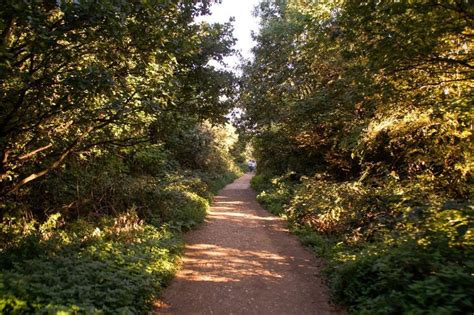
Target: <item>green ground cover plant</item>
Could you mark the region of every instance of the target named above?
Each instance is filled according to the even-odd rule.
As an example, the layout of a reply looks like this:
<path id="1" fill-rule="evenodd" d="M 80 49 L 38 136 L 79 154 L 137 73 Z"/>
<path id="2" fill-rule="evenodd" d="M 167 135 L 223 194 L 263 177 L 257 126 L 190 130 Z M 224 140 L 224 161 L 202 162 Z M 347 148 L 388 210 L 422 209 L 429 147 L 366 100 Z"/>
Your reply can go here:
<path id="1" fill-rule="evenodd" d="M 57 223 L 62 217 L 52 215 L 49 220 L 21 240 L 17 247 L 12 248 L 1 254 L 2 276 L 0 311 L 5 314 L 38 313 L 69 313 L 110 314 L 114 313 L 131 314 L 142 313 L 148 310 L 157 294 L 169 281 L 175 272 L 182 244 L 179 234 L 165 226 L 158 228 L 142 222 L 133 210 L 118 217 L 102 217 L 99 224 L 79 220 L 67 228 L 61 228 Z M 45 225 L 56 223 L 57 225 L 46 229 Z"/>

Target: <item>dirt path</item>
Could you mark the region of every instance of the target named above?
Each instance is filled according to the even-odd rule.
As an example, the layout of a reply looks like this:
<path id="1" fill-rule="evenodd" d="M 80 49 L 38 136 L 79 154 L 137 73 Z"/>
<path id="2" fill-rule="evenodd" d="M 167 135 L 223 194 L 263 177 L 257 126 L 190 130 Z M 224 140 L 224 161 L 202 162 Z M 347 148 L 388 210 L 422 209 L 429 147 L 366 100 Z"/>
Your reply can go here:
<path id="1" fill-rule="evenodd" d="M 225 188 L 216 196 L 206 223 L 198 229 L 188 234 L 186 238 L 187 243 L 182 269 L 164 293 L 160 308 L 155 311 L 159 314 L 332 314 L 338 313 L 329 305 L 325 288 L 321 283 L 319 262 L 312 254 L 301 246 L 297 238 L 288 232 L 283 221 L 260 207 L 255 198 L 255 194 L 248 184 L 252 175 L 246 174 Z"/>

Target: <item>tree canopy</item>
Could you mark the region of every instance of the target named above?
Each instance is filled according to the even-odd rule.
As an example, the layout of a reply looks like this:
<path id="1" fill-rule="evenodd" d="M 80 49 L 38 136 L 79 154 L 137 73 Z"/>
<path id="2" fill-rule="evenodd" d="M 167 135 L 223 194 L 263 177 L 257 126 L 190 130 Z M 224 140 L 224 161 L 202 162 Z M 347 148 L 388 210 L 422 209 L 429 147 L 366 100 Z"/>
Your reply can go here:
<path id="1" fill-rule="evenodd" d="M 107 146 L 126 146 L 150 140 L 150 136 L 163 115 L 193 117 L 202 121 L 206 119 L 216 122 L 222 122 L 231 105 L 229 101 L 222 101 L 222 96 L 233 99 L 233 74 L 208 66 L 208 60 L 222 61 L 223 56 L 232 53 L 233 38 L 230 24 L 214 25 L 193 22 L 196 16 L 207 13 L 211 1 L 125 1 L 121 0 L 93 1 L 5 1 L 0 12 L 0 28 L 1 34 L 0 59 L 1 111 L 0 115 L 1 189 L 3 193 L 11 191 L 61 165 L 68 156 Z"/>
<path id="2" fill-rule="evenodd" d="M 264 1 L 260 7 L 262 29 L 256 38 L 255 61 L 245 67 L 244 87 L 240 102 L 247 113 L 243 123 L 263 137 L 266 132 L 281 133 L 294 148 L 314 158 L 316 162 L 339 171 L 341 176 L 356 176 L 381 161 L 386 172 L 394 171 L 407 178 L 427 171 L 446 178 L 444 189 L 457 189 L 456 194 L 466 196 L 466 189 L 452 184 L 464 182 L 468 176 L 472 99 L 472 9 L 466 1 L 439 2 L 435 1 L 406 2 L 348 1 L 294 1 L 282 2 Z M 293 164 L 290 169 L 299 167 Z"/>

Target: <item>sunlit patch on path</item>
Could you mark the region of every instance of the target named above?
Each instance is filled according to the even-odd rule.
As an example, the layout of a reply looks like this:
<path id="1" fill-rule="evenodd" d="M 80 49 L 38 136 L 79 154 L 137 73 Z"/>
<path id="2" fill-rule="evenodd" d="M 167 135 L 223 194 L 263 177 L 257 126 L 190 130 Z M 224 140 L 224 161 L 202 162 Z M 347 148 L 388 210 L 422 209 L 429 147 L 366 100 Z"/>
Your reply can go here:
<path id="1" fill-rule="evenodd" d="M 163 314 L 332 314 L 337 312 L 329 305 L 325 288 L 321 281 L 319 262 L 314 256 L 301 246 L 296 238 L 290 235 L 281 219 L 270 214 L 261 208 L 256 201 L 254 192 L 250 188 L 249 183 L 251 175 L 247 174 L 225 188 L 216 196 L 205 224 L 199 229 L 188 234 L 186 238 L 187 244 L 182 268 L 170 286 L 164 293 L 163 298 L 157 305 L 156 313 Z"/>

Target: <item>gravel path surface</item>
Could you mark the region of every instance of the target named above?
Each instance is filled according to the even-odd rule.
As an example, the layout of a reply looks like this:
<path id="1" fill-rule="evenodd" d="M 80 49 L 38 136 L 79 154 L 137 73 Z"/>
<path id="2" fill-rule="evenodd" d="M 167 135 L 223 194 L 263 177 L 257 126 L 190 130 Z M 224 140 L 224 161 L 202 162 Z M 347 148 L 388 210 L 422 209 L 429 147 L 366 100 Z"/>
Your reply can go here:
<path id="1" fill-rule="evenodd" d="M 325 287 L 320 278 L 320 263 L 314 255 L 300 245 L 299 240 L 288 232 L 282 219 L 272 215 L 260 207 L 255 198 L 255 194 L 249 184 L 252 174 L 246 174 L 222 190 L 215 198 L 206 222 L 198 229 L 187 234 L 186 239 L 186 247 L 182 268 L 164 293 L 155 312 L 159 314 L 335 314 L 341 313 L 329 304 Z"/>

